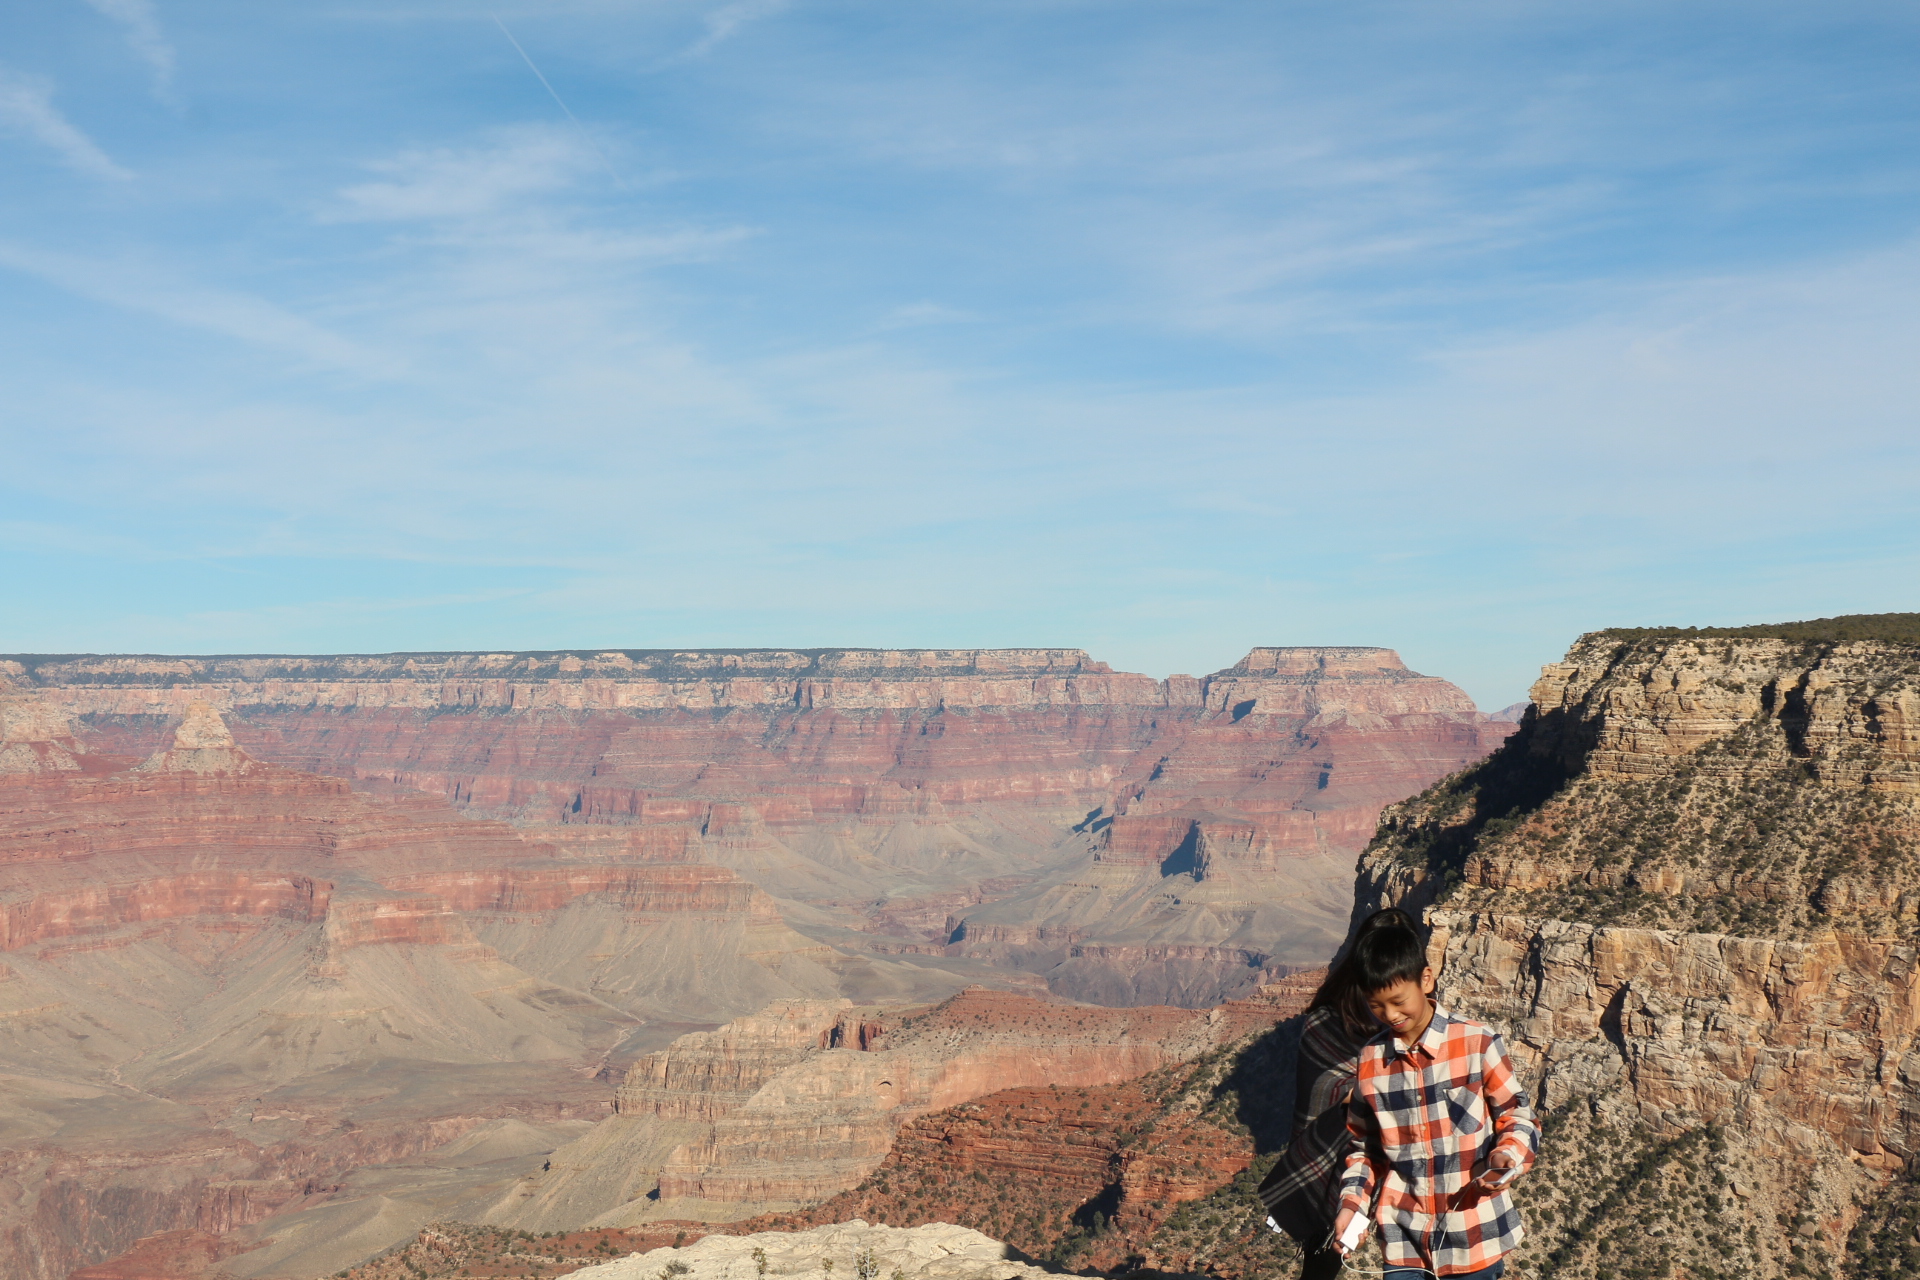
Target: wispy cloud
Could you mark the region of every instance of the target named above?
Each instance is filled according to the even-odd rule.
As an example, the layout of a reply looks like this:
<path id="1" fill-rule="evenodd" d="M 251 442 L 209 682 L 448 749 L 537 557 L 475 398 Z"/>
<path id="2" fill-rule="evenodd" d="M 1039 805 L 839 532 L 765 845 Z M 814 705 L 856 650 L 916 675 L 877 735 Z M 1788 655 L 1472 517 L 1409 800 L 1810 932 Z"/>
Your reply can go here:
<path id="1" fill-rule="evenodd" d="M 138 152 L 138 202 L 74 181 L 17 184 L 0 262 L 58 284 L 0 318 L 7 517 L 20 599 L 50 602 L 36 645 L 104 643 L 70 619 L 139 613 L 113 643 L 162 646 L 168 619 L 197 618 L 194 644 L 356 648 L 562 642 L 1080 642 L 1135 670 L 1210 670 L 1256 643 L 1402 643 L 1415 666 L 1483 677 L 1495 706 L 1514 700 L 1536 662 L 1589 624 L 1892 608 L 1919 555 L 1920 458 L 1911 428 L 1920 243 L 1865 253 L 1909 231 L 1920 166 L 1902 143 L 1920 117 L 1911 21 L 1739 5 L 1572 7 L 1362 5 L 776 4 L 761 0 L 497 0 L 500 17 L 633 182 L 616 183 L 474 0 L 403 0 L 375 9 L 268 7 L 181 62 L 221 75 L 221 106 Z M 120 33 L 91 7 L 14 5 L 52 18 L 10 48 L 37 50 L 29 109 L 57 103 L 106 142 L 147 136 L 144 63 L 113 86 L 90 60 Z M 167 550 L 167 566 L 53 533 L 93 527 Z M 539 592 L 472 604 L 434 602 L 504 584 Z M 311 601 L 312 612 L 252 624 L 250 609 Z M 363 596 L 405 603 L 380 617 L 342 604 Z M 104 589 L 94 569 L 118 563 L 127 591 Z M 105 316 L 95 298 L 169 323 Z"/>
<path id="2" fill-rule="evenodd" d="M 704 18 L 705 33 L 697 40 L 669 61 L 683 61 L 702 57 L 752 23 L 774 15 L 788 7 L 788 0 L 733 0 L 708 13 Z"/>
<path id="3" fill-rule="evenodd" d="M 133 175 L 110 158 L 91 138 L 65 118 L 52 103 L 53 86 L 49 81 L 0 69 L 0 128 L 35 141 L 57 153 L 69 167 L 94 177 L 119 181 L 130 180 Z"/>
<path id="4" fill-rule="evenodd" d="M 173 83 L 176 65 L 175 51 L 164 35 L 152 0 L 85 0 L 91 7 L 124 27 L 127 42 L 137 56 L 148 65 L 152 75 L 154 96 L 165 103 L 174 102 Z"/>
<path id="5" fill-rule="evenodd" d="M 340 205 L 329 216 L 336 219 L 380 221 L 467 218 L 493 213 L 528 197 L 553 192 L 572 185 L 594 158 L 580 140 L 548 129 L 524 128 L 508 131 L 496 142 L 477 146 L 407 151 L 365 166 L 382 177 L 376 181 L 348 186 L 339 192 Z"/>
<path id="6" fill-rule="evenodd" d="M 0 241 L 0 266 L 33 275 L 57 287 L 91 299 L 216 333 L 248 344 L 281 351 L 314 364 L 379 377 L 395 377 L 400 371 L 399 362 L 274 304 L 251 295 L 204 286 L 137 263 L 88 258 Z"/>

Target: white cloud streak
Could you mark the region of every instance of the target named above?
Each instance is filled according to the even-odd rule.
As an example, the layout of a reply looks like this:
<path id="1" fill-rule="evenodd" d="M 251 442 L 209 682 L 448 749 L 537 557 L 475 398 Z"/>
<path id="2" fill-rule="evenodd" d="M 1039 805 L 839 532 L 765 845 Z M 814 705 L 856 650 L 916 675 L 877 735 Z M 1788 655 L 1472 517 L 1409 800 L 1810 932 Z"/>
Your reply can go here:
<path id="1" fill-rule="evenodd" d="M 251 345 L 281 351 L 313 364 L 374 377 L 391 378 L 401 374 L 399 362 L 263 299 L 246 294 L 200 285 L 136 263 L 86 258 L 0 241 L 0 267 L 13 268 L 80 296 L 218 334 Z"/>
<path id="2" fill-rule="evenodd" d="M 173 85 L 176 66 L 176 53 L 163 34 L 153 0 L 85 0 L 92 8 L 124 27 L 126 40 L 133 51 L 151 70 L 153 95 L 162 102 L 170 104 L 174 102 Z"/>
<path id="3" fill-rule="evenodd" d="M 340 205 L 328 217 L 358 221 L 470 219 L 495 212 L 533 196 L 553 192 L 573 184 L 590 159 L 579 141 L 551 130 L 523 129 L 510 132 L 493 145 L 408 151 L 366 167 L 382 177 L 377 181 L 353 185 L 339 191 Z"/>
<path id="4" fill-rule="evenodd" d="M 92 177 L 116 181 L 128 181 L 134 175 L 111 159 L 91 138 L 65 118 L 52 103 L 53 86 L 49 81 L 0 69 L 0 128 L 52 149 L 68 167 Z"/>
<path id="5" fill-rule="evenodd" d="M 673 57 L 670 62 L 685 61 L 702 57 L 752 23 L 774 15 L 788 7 L 788 0 L 733 0 L 708 13 L 704 18 L 705 33 L 696 41 Z"/>

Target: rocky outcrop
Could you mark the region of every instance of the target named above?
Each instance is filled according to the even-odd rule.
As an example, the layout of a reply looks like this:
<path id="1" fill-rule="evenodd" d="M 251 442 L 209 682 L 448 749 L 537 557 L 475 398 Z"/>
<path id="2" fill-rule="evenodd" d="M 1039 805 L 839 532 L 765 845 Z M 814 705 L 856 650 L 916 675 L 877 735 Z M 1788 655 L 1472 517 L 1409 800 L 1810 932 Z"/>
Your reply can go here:
<path id="1" fill-rule="evenodd" d="M 1389 902 L 1425 908 L 1449 1000 L 1505 1028 L 1567 1142 L 1599 1142 L 1682 1196 L 1661 1195 L 1622 1172 L 1615 1206 L 1645 1204 L 1653 1222 L 1698 1202 L 1730 1229 L 1617 1246 L 1652 1266 L 1733 1266 L 1740 1274 L 1766 1277 L 1839 1266 L 1855 1221 L 1881 1179 L 1920 1154 L 1915 1081 L 1920 1043 L 1920 810 L 1914 718 L 1920 707 L 1920 643 L 1769 637 L 1596 633 L 1544 671 L 1521 732 L 1487 762 L 1389 811 L 1362 864 L 1356 914 Z M 1551 1224 L 1527 1249 L 1553 1276 L 1586 1277 L 1608 1263 L 1613 1228 L 1582 1211 L 1578 1189 L 1554 1180 L 1551 1140 L 1534 1204 Z M 1711 1177 L 1689 1173 L 1690 1143 L 1714 1145 Z"/>
<path id="2" fill-rule="evenodd" d="M 934 1007 L 912 1010 L 816 1001 L 783 1001 L 711 1032 L 690 1034 L 635 1062 L 619 1091 L 615 1116 L 555 1156 L 540 1178 L 491 1207 L 484 1221 L 542 1231 L 582 1225 L 630 1227 L 667 1220 L 733 1221 L 769 1211 L 790 1211 L 858 1185 L 887 1159 L 899 1128 L 915 1118 L 1015 1086 L 1078 1088 L 1110 1084 L 1195 1059 L 1295 1011 L 1303 998 L 1299 986 L 1282 984 L 1251 999 L 1200 1012 L 1160 1006 L 1109 1010 L 973 987 Z"/>
<path id="3" fill-rule="evenodd" d="M 172 720 L 199 702 L 225 710 L 241 748 L 259 761 L 351 779 L 358 788 L 432 794 L 468 813 L 573 829 L 614 826 L 735 870 L 775 896 L 810 904 L 802 925 L 821 940 L 885 955 L 938 955 L 1042 973 L 1058 993 L 1106 1001 L 1206 1005 L 1323 957 L 1345 912 L 1343 864 L 1363 846 L 1381 806 L 1486 753 L 1512 726 L 1480 716 L 1456 687 L 1407 670 L 1391 650 L 1360 648 L 1260 649 L 1218 674 L 1160 680 L 1114 671 L 1077 650 L 859 650 L 430 654 L 304 658 L 20 657 L 0 662 L 0 673 L 82 723 L 99 751 L 152 752 Z M 1046 933 L 1008 941 L 995 931 L 1017 924 Z"/>
<path id="4" fill-rule="evenodd" d="M 0 774 L 24 774 L 73 771 L 82 768 L 79 758 L 86 748 L 75 739 L 69 717 L 46 699 L 0 688 Z"/>
<path id="5" fill-rule="evenodd" d="M 773 1230 L 797 1239 L 856 1220 L 906 1228 L 950 1223 L 974 1229 L 1070 1270 L 1150 1267 L 1246 1280 L 1298 1267 L 1298 1251 L 1261 1225 L 1251 1190 L 1288 1134 L 1296 1016 L 1323 976 L 1315 972 L 1284 981 L 1206 1014 L 1204 1026 L 1217 1045 L 1140 1076 L 1105 1085 L 1028 1085 L 989 1092 L 906 1121 L 883 1162 L 857 1186 L 814 1205 L 715 1226 L 662 1216 L 635 1227 L 592 1226 L 554 1232 L 443 1222 L 426 1229 L 405 1246 L 349 1272 L 349 1280 L 402 1280 L 419 1274 L 518 1277 L 566 1273 L 600 1258 L 717 1236 L 740 1237 Z M 758 1079 L 776 1081 L 794 1065 L 845 1063 L 832 1044 L 882 1059 L 887 1043 L 925 1033 L 934 1039 L 1047 1030 L 1056 1037 L 1093 1034 L 1102 1018 L 1152 1019 L 1119 1024 L 1118 1041 L 1194 1025 L 1195 1015 L 1172 1009 L 1123 1014 L 971 993 L 936 1010 L 891 1014 L 840 1006 L 796 1005 L 708 1036 L 691 1037 L 656 1059 L 655 1080 L 675 1077 L 713 1094 L 737 1096 Z M 725 1111 L 674 1105 L 664 1090 L 648 1085 L 641 1109 L 655 1125 L 690 1115 L 710 1118 Z M 598 1127 L 602 1132 L 638 1118 L 624 1116 Z"/>
<path id="6" fill-rule="evenodd" d="M 137 767 L 137 771 L 182 774 L 246 774 L 255 768 L 255 762 L 237 747 L 231 729 L 210 703 L 197 700 L 189 703 L 181 722 L 174 728 L 172 744 Z"/>
<path id="7" fill-rule="evenodd" d="M 1048 1273 L 1013 1256 L 1004 1244 L 963 1227 L 935 1223 L 908 1230 L 856 1221 L 799 1232 L 769 1232 L 743 1236 L 712 1235 L 680 1248 L 669 1247 L 584 1269 L 576 1273 L 597 1280 L 654 1280 L 659 1274 L 684 1275 L 689 1280 L 760 1280 L 765 1277 L 830 1275 L 836 1270 L 853 1277 L 904 1276 L 911 1280 L 1042 1280 Z"/>

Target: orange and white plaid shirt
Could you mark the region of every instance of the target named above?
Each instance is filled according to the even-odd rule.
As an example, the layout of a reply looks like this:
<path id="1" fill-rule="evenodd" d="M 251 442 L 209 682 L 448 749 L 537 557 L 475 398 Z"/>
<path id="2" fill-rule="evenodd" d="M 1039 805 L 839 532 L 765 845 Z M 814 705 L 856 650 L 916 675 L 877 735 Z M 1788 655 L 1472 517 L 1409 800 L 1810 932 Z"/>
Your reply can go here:
<path id="1" fill-rule="evenodd" d="M 1523 1240 L 1522 1222 L 1506 1190 L 1488 1191 L 1468 1185 L 1488 1168 L 1495 1150 L 1508 1150 L 1522 1173 L 1533 1165 L 1540 1133 L 1498 1034 L 1484 1025 L 1454 1017 L 1436 1004 L 1431 1024 L 1413 1046 L 1405 1046 L 1385 1031 L 1364 1046 L 1348 1111 L 1348 1149 L 1342 1181 L 1342 1206 L 1365 1216 L 1371 1203 L 1389 1266 L 1425 1268 L 1442 1277 L 1464 1276 L 1491 1266 Z"/>

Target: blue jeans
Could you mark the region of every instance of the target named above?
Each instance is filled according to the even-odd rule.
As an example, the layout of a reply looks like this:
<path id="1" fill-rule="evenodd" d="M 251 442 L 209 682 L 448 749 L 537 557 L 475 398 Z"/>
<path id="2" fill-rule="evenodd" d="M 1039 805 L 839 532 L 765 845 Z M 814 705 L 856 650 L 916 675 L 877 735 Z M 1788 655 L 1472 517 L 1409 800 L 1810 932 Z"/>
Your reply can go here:
<path id="1" fill-rule="evenodd" d="M 1434 1280 L 1433 1273 L 1419 1269 L 1388 1267 L 1385 1273 L 1385 1280 Z M 1447 1280 L 1500 1280 L 1504 1273 L 1504 1259 L 1495 1263 L 1490 1267 L 1458 1277 L 1451 1277 Z"/>

